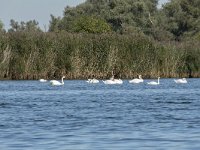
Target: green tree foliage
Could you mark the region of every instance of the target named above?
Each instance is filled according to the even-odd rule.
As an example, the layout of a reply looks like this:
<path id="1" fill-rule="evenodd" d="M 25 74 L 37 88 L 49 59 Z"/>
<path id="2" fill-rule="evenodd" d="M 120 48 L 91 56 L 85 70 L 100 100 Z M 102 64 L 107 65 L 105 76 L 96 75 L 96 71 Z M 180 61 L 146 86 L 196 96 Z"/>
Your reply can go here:
<path id="1" fill-rule="evenodd" d="M 163 9 L 164 14 L 165 13 L 167 21 L 164 26 L 166 27 L 167 31 L 171 32 L 176 38 L 176 39 L 180 39 L 182 37 L 193 36 L 200 32 L 200 1 L 198 0 L 172 0 L 171 2 L 166 4 Z"/>
<path id="2" fill-rule="evenodd" d="M 54 32 L 52 31 L 56 32 L 54 31 L 59 31 L 60 27 L 59 27 L 61 24 L 61 18 L 60 17 L 56 17 L 51 14 L 51 16 L 50 14 L 51 19 L 49 23 L 50 23 L 49 28 L 49 32 Z"/>
<path id="3" fill-rule="evenodd" d="M 12 19 L 10 20 L 10 24 L 11 28 L 7 31 L 11 32 L 22 31 L 41 31 L 40 27 L 37 25 L 40 23 L 36 22 L 38 21 L 32 20 L 26 22 L 22 22 L 24 21 L 20 22 L 20 23 Z"/>
<path id="4" fill-rule="evenodd" d="M 4 30 L 3 29 L 3 25 L 4 26 L 2 21 L 0 19 L 0 31 Z"/>
<path id="5" fill-rule="evenodd" d="M 64 15 L 61 21 L 59 26 L 61 26 L 60 30 L 73 31 L 70 29 L 74 26 L 72 22 L 77 18 L 79 18 L 83 16 L 89 16 L 93 17 L 96 16 L 96 17 L 105 19 L 105 21 L 111 25 L 113 30 L 118 32 L 122 32 L 127 30 L 131 26 L 133 26 L 134 30 L 138 30 L 142 29 L 145 33 L 147 29 L 148 31 L 151 24 L 149 14 L 150 14 L 154 15 L 157 9 L 157 0 L 137 0 L 139 1 L 127 0 L 87 0 L 86 2 L 74 8 L 72 7 L 67 6 L 64 11 Z"/>
<path id="6" fill-rule="evenodd" d="M 93 17 L 86 16 L 82 16 L 78 18 L 73 21 L 73 26 L 72 31 L 76 32 L 80 32 L 95 33 L 107 33 L 111 31 L 111 29 L 110 25 L 103 20 L 104 19 Z"/>

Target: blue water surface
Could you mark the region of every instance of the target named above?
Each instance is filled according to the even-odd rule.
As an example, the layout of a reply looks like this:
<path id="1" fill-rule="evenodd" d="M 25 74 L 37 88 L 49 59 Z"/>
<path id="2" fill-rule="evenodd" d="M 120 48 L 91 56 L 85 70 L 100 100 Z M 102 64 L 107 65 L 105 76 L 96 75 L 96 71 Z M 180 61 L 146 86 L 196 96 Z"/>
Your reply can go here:
<path id="1" fill-rule="evenodd" d="M 55 87 L 50 85 L 49 82 L 45 83 L 41 83 L 38 81 L 0 81 L 0 150 L 67 150 L 103 150 L 105 149 L 114 150 L 118 149 L 123 150 L 143 149 L 141 150 L 159 150 L 163 149 L 176 150 L 186 150 L 190 149 L 195 150 L 200 150 L 200 79 L 188 79 L 188 84 L 177 84 L 171 79 L 160 79 L 161 85 L 146 85 L 147 80 L 140 84 L 130 84 L 126 79 L 122 85 L 105 85 L 101 80 L 99 84 L 89 84 L 83 80 L 65 80 L 64 86 Z"/>

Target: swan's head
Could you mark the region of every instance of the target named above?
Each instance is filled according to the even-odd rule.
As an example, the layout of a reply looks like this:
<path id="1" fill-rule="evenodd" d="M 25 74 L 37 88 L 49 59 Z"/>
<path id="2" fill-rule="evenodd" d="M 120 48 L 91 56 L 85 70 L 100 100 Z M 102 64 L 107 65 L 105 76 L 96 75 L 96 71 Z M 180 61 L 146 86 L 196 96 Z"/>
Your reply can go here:
<path id="1" fill-rule="evenodd" d="M 65 78 L 65 76 L 61 77 L 64 78 Z"/>
<path id="2" fill-rule="evenodd" d="M 157 78 L 160 79 L 160 77 Z"/>
<path id="3" fill-rule="evenodd" d="M 142 77 L 142 75 L 139 75 L 140 80 Z"/>

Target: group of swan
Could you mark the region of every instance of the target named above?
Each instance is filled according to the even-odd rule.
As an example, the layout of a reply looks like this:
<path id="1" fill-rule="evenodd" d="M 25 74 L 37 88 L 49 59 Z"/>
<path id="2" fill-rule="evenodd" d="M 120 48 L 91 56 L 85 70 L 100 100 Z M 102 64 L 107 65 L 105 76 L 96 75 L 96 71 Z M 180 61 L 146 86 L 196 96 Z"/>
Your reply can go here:
<path id="1" fill-rule="evenodd" d="M 61 82 L 56 80 L 50 80 L 50 84 L 53 86 L 59 86 L 64 85 L 64 80 L 62 80 L 66 77 L 64 76 L 61 78 Z M 47 82 L 47 80 L 43 79 L 38 80 L 41 82 Z"/>
<path id="2" fill-rule="evenodd" d="M 104 84 L 121 84 L 124 82 L 120 79 L 114 79 L 112 76 L 111 79 L 103 81 Z M 143 80 L 141 75 L 139 75 L 139 78 L 134 78 L 136 79 L 129 80 L 129 83 L 133 83 L 138 84 L 144 82 L 144 80 Z M 160 83 L 160 77 L 158 77 L 157 81 L 152 81 L 146 83 L 149 85 L 159 85 Z M 176 79 L 174 80 L 176 84 L 177 83 L 187 83 L 187 82 L 186 78 L 181 78 L 183 79 Z M 88 79 L 88 81 L 86 82 L 91 83 L 98 83 L 100 82 L 96 79 Z"/>
<path id="3" fill-rule="evenodd" d="M 124 82 L 120 79 L 114 79 L 113 75 L 109 80 L 103 80 L 103 83 L 106 84 L 121 84 Z M 66 77 L 64 75 L 61 79 L 61 82 L 56 80 L 50 80 L 50 84 L 54 86 L 57 86 L 64 85 L 64 80 L 62 80 Z M 134 78 L 136 79 L 129 80 L 129 83 L 136 83 L 136 84 L 144 82 L 144 80 L 143 80 L 141 75 L 139 75 L 139 78 Z M 160 83 L 160 78 L 159 76 L 157 81 L 153 81 L 147 82 L 147 84 L 152 85 L 159 85 Z M 186 78 L 181 78 L 183 79 L 176 79 L 174 80 L 176 84 L 177 83 L 187 83 L 187 82 Z M 99 80 L 98 80 L 94 78 L 93 79 L 89 79 L 85 82 L 92 83 L 99 83 Z M 43 79 L 38 80 L 41 82 L 47 82 L 47 80 Z"/>

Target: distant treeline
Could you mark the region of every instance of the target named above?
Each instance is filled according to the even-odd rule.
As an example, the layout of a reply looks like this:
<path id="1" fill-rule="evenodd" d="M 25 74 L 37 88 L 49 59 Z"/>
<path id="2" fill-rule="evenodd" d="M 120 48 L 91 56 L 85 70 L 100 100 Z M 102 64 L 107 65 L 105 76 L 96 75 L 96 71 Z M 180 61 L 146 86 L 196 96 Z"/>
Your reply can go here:
<path id="1" fill-rule="evenodd" d="M 172 0 L 161 8 L 157 8 L 158 0 L 86 0 L 86 2 L 75 7 L 71 7 L 67 6 L 64 10 L 63 17 L 56 17 L 51 15 L 48 31 L 42 31 L 39 27 L 37 21 L 33 20 L 26 22 L 18 22 L 14 20 L 10 21 L 11 28 L 6 31 L 3 26 L 3 22 L 0 21 L 0 79 L 35 79 L 44 78 L 46 79 L 59 78 L 64 75 L 69 79 L 82 79 L 95 77 L 98 78 L 109 78 L 113 72 L 116 78 L 133 78 L 140 74 L 147 78 L 155 77 L 159 76 L 164 77 L 200 77 L 200 0 Z"/>
<path id="2" fill-rule="evenodd" d="M 32 79 L 47 78 L 45 79 L 60 78 L 63 74 L 69 79 L 82 79 L 91 77 L 102 78 L 107 78 L 111 76 L 112 70 L 117 78 L 132 78 L 140 74 L 147 78 L 160 76 L 163 77 L 200 77 L 200 41 L 194 41 L 179 43 L 181 42 L 168 42 L 166 43 L 158 42 L 144 35 L 138 34 L 128 34 L 124 35 L 112 33 L 113 34 L 101 34 L 69 33 L 64 31 L 59 33 L 27 32 L 17 32 L 0 34 L 0 79 Z"/>

